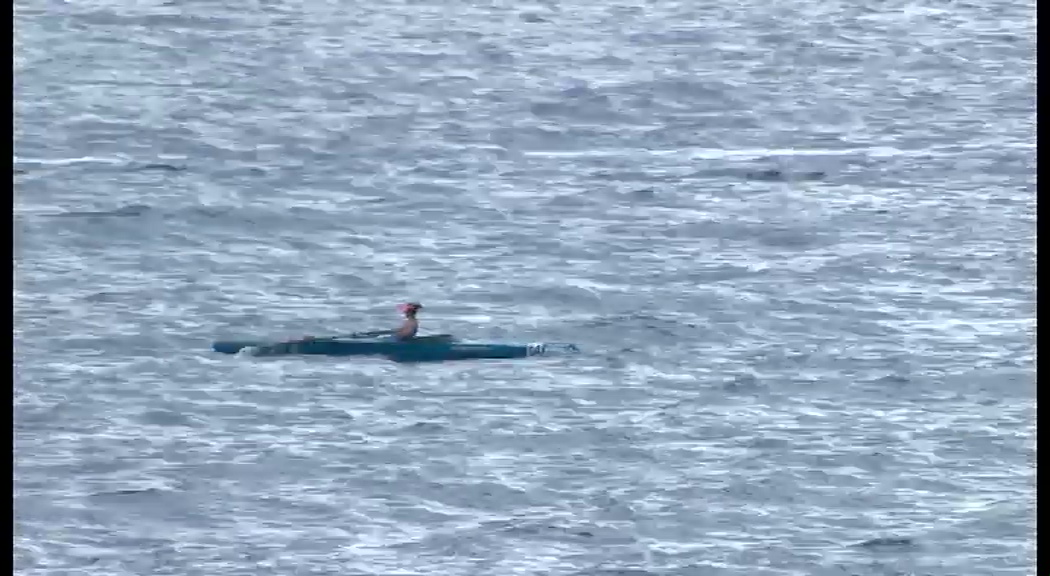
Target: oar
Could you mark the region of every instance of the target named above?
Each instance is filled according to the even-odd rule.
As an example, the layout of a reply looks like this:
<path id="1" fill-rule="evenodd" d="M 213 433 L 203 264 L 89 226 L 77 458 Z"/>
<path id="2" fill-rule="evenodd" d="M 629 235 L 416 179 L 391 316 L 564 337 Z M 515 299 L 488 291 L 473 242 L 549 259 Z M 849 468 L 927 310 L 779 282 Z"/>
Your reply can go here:
<path id="1" fill-rule="evenodd" d="M 316 338 L 312 338 L 311 341 L 327 341 L 343 339 L 355 339 L 370 338 L 374 337 L 394 334 L 395 330 L 382 330 L 378 331 L 362 332 L 324 337 Z M 292 342 L 303 342 L 303 339 L 293 340 Z"/>
<path id="2" fill-rule="evenodd" d="M 322 338 L 326 340 L 345 339 L 353 339 L 370 338 L 380 336 L 391 335 L 395 333 L 395 330 L 379 330 L 377 331 L 361 332 Z"/>

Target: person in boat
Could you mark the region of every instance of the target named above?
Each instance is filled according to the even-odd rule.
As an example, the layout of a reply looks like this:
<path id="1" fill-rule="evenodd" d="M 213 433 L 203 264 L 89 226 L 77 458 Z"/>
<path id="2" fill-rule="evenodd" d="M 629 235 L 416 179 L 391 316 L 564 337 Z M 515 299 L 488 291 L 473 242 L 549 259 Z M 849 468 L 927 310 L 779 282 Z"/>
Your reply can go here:
<path id="1" fill-rule="evenodd" d="M 408 340 L 414 338 L 418 332 L 419 322 L 416 316 L 418 311 L 423 308 L 421 304 L 412 302 L 399 305 L 397 309 L 404 314 L 405 320 L 399 328 L 394 330 L 364 333 L 357 336 L 367 336 L 371 337 L 382 336 L 390 336 L 397 340 Z M 303 336 L 299 341 L 304 342 L 316 340 L 315 336 Z"/>
<path id="2" fill-rule="evenodd" d="M 400 328 L 394 331 L 392 335 L 395 339 L 402 340 L 407 340 L 415 337 L 419 328 L 419 322 L 417 318 L 417 312 L 423 308 L 421 304 L 413 302 L 400 305 L 398 308 L 403 314 L 405 319 Z"/>

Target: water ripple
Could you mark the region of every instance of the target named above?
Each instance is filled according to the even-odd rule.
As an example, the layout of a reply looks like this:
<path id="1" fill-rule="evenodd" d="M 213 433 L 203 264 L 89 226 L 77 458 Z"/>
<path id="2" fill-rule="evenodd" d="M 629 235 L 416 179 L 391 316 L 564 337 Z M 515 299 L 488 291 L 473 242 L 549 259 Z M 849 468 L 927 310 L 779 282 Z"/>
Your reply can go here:
<path id="1" fill-rule="evenodd" d="M 55 5 L 24 0 L 15 12 L 15 566 L 19 574 L 483 574 L 632 575 L 1030 574 L 1034 560 L 1035 30 L 1031 4 L 897 1 L 870 7 L 834 2 L 774 5 L 652 2 L 502 4 L 265 2 L 244 5 L 94 2 Z M 394 321 L 392 305 L 407 299 L 425 301 L 424 329 L 481 341 L 575 341 L 584 355 L 535 361 L 403 365 L 372 359 L 216 357 L 208 352 L 211 339 L 239 336 L 277 338 L 374 328 Z"/>

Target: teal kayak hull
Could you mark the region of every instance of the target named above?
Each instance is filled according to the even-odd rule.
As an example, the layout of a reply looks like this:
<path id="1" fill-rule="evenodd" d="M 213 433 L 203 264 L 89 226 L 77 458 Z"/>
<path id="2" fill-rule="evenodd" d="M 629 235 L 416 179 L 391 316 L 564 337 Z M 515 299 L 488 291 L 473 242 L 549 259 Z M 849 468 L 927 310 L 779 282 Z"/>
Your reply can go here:
<path id="1" fill-rule="evenodd" d="M 447 335 L 420 337 L 405 341 L 389 339 L 358 340 L 322 338 L 278 343 L 263 343 L 255 341 L 217 341 L 212 344 L 213 351 L 226 354 L 246 353 L 255 356 L 313 355 L 334 356 L 382 356 L 396 361 L 415 362 L 481 359 L 510 359 L 578 352 L 573 344 L 495 344 L 461 343 Z"/>

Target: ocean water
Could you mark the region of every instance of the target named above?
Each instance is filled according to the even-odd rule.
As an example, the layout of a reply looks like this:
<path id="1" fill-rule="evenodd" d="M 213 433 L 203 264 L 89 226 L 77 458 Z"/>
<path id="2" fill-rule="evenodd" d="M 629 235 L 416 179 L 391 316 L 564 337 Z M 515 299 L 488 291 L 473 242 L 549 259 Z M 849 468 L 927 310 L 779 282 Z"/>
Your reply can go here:
<path id="1" fill-rule="evenodd" d="M 620 576 L 1035 575 L 1035 2 L 892 0 L 882 3 L 629 0 L 582 2 L 297 1 L 19 0 L 15 5 L 15 542 L 15 572 L 21 575 L 538 575 Z M 397 302 L 423 301 L 422 329 L 480 342 L 570 341 L 583 350 L 573 357 L 412 365 L 376 359 L 226 357 L 209 352 L 213 339 L 236 337 L 279 338 L 393 327 Z"/>

